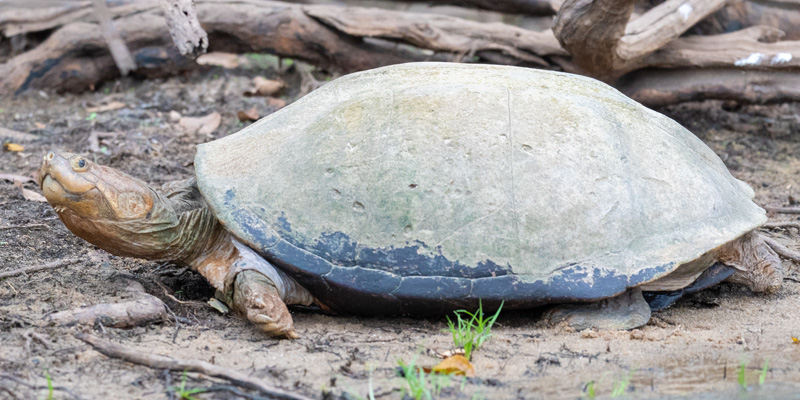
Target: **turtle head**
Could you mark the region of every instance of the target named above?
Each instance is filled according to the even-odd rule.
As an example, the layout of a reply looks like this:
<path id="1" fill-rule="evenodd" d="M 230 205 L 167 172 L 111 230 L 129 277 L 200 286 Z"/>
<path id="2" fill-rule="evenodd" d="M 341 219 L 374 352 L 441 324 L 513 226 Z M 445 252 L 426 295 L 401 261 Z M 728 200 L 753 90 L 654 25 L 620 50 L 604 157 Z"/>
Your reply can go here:
<path id="1" fill-rule="evenodd" d="M 52 151 L 44 156 L 39 172 L 39 182 L 45 197 L 59 214 L 81 219 L 126 220 L 146 218 L 148 213 L 152 211 L 155 194 L 146 183 L 115 169 L 96 164 L 82 156 L 69 153 L 59 153 Z"/>
<path id="2" fill-rule="evenodd" d="M 158 258 L 163 249 L 164 235 L 159 236 L 157 226 L 174 225 L 175 216 L 168 212 L 160 212 L 163 201 L 146 183 L 113 168 L 99 165 L 80 155 L 51 151 L 45 155 L 38 173 L 38 181 L 45 197 L 55 210 L 68 229 L 80 237 L 114 254 L 147 258 Z"/>

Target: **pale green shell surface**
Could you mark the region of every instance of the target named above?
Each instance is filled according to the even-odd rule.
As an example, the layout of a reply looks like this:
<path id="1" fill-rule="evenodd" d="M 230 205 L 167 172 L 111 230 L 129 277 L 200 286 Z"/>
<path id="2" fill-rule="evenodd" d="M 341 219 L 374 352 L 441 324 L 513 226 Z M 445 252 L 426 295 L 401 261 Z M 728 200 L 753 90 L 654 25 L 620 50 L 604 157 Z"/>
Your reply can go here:
<path id="1" fill-rule="evenodd" d="M 422 298 L 496 297 L 536 302 L 601 298 L 657 278 L 766 222 L 765 212 L 752 201 L 753 189 L 731 175 L 719 158 L 704 143 L 674 121 L 635 102 L 603 83 L 577 75 L 503 66 L 421 63 L 392 66 L 344 76 L 235 134 L 199 147 L 195 163 L 200 188 L 218 218 L 237 236 L 311 288 L 327 297 L 364 292 L 388 302 Z"/>

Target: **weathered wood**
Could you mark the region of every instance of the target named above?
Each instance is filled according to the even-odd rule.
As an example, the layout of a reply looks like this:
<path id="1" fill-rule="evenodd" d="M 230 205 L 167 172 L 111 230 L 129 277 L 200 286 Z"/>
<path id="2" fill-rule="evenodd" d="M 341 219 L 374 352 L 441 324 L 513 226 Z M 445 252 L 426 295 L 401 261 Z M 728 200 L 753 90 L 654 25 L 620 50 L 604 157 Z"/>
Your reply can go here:
<path id="1" fill-rule="evenodd" d="M 463 0 L 389 0 L 396 2 L 404 3 L 415 2 L 428 3 L 432 5 L 449 5 L 493 11 L 512 14 L 517 14 L 533 16 L 545 16 L 554 15 L 558 10 L 563 0 Z"/>
<path id="2" fill-rule="evenodd" d="M 328 70 L 343 73 L 414 61 L 455 59 L 472 54 L 502 54 L 520 64 L 550 65 L 541 57 L 550 54 L 566 54 L 559 46 L 551 32 L 534 32 L 499 23 L 479 23 L 455 18 L 424 14 L 387 14 L 385 10 L 320 6 L 304 6 L 280 2 L 248 0 L 235 3 L 209 0 L 196 3 L 198 17 L 211 38 L 214 49 L 234 51 L 261 51 L 304 60 Z M 36 48 L 12 59 L 0 66 L 0 93 L 14 93 L 31 88 L 85 90 L 101 80 L 114 76 L 113 65 L 96 24 L 75 22 L 64 26 Z M 186 67 L 190 60 L 181 59 L 170 46 L 170 36 L 160 11 L 155 7 L 118 17 L 115 22 L 139 66 L 138 75 L 159 69 L 173 72 Z M 445 56 L 400 48 L 390 42 L 375 42 L 372 37 L 402 41 L 423 49 L 441 52 Z M 397 35 L 380 28 L 390 23 Z M 92 58 L 79 58 L 76 54 L 90 54 Z"/>
<path id="3" fill-rule="evenodd" d="M 623 61 L 616 55 L 616 50 L 619 40 L 625 33 L 625 27 L 629 19 L 634 7 L 635 0 L 567 0 L 560 9 L 553 30 L 560 43 L 572 56 L 572 61 L 587 74 L 601 79 L 610 80 L 620 68 Z"/>
<path id="4" fill-rule="evenodd" d="M 727 0 L 669 0 L 650 10 L 640 17 L 627 24 L 624 35 L 620 39 L 615 55 L 625 60 L 635 60 L 651 53 L 677 38 L 698 22 L 723 7 Z"/>
<path id="5" fill-rule="evenodd" d="M 781 30 L 786 33 L 784 40 L 800 40 L 800 1 L 760 0 L 756 1 L 746 0 L 729 0 L 725 7 L 706 18 L 691 29 L 689 33 L 699 35 L 710 35 L 726 33 L 748 27 L 760 25 L 770 26 Z"/>
<path id="6" fill-rule="evenodd" d="M 749 71 L 734 69 L 653 69 L 633 71 L 615 84 L 618 89 L 635 100 L 652 107 L 658 107 L 683 102 L 709 99 L 732 100 L 748 103 L 767 103 L 783 101 L 800 101 L 800 74 L 793 72 L 771 71 Z"/>
<path id="7" fill-rule="evenodd" d="M 559 42 L 572 56 L 575 63 L 588 74 L 602 80 L 611 81 L 627 72 L 638 68 L 640 59 L 659 49 L 679 36 L 700 20 L 722 7 L 726 0 L 669 0 L 648 11 L 643 15 L 628 23 L 636 0 L 566 0 L 559 11 L 554 30 Z"/>
<path id="8" fill-rule="evenodd" d="M 179 51 L 183 55 L 192 55 L 196 57 L 206 52 L 208 45 L 208 39 L 207 34 L 200 25 L 192 0 L 160 0 L 159 2 L 166 19 L 172 39 Z"/>
<path id="9" fill-rule="evenodd" d="M 285 400 L 310 400 L 310 398 L 299 394 L 288 392 L 278 388 L 270 386 L 258 379 L 241 372 L 212 364 L 208 362 L 188 359 L 180 359 L 152 354 L 148 350 L 130 348 L 119 345 L 90 334 L 78 333 L 76 337 L 90 345 L 99 352 L 110 357 L 160 370 L 167 369 L 175 371 L 196 372 L 213 377 L 226 380 L 238 386 L 256 391 L 270 398 Z"/>
<path id="10" fill-rule="evenodd" d="M 92 7 L 92 1 L 41 1 L 19 0 L 6 0 L 0 3 L 0 32 L 3 36 L 10 37 L 31 32 L 38 32 L 63 26 L 69 23 L 80 21 L 89 22 L 98 22 Z M 131 0 L 122 2 L 109 8 L 110 15 L 114 18 L 153 8 L 158 4 L 153 0 Z"/>
<path id="11" fill-rule="evenodd" d="M 752 70 L 800 70 L 800 41 L 777 41 L 783 36 L 783 32 L 775 28 L 764 26 L 757 26 L 726 34 L 707 36 L 691 36 L 677 39 L 632 66 L 636 68 L 649 67 L 671 68 L 688 67 L 708 68 L 713 67 L 733 67 L 746 68 Z"/>
<path id="12" fill-rule="evenodd" d="M 544 66 L 550 65 L 541 58 L 548 55 L 566 55 L 551 31 L 536 32 L 501 23 L 480 23 L 453 17 L 429 14 L 415 14 L 403 12 L 355 7 L 344 8 L 335 6 L 307 6 L 303 8 L 307 14 L 351 36 L 374 37 L 406 42 L 421 48 L 458 53 L 473 54 L 488 51 L 500 52 L 515 58 Z"/>
<path id="13" fill-rule="evenodd" d="M 115 26 L 105 0 L 93 0 L 93 7 L 96 16 L 100 24 L 103 37 L 108 45 L 109 50 L 121 74 L 125 76 L 131 71 L 136 70 L 136 65 L 130 52 Z"/>

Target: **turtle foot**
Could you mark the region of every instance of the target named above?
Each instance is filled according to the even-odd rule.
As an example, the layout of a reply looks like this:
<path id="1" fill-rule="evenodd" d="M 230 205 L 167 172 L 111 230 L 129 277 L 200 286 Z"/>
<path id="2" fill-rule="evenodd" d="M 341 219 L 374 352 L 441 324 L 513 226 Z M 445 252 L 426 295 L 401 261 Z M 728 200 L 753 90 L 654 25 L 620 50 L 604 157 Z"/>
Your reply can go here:
<path id="1" fill-rule="evenodd" d="M 774 241 L 756 232 L 751 232 L 732 242 L 720 249 L 719 256 L 719 261 L 738 270 L 727 280 L 744 286 L 756 293 L 765 293 L 770 294 L 778 292 L 782 284 L 784 272 L 784 268 L 781 259 L 769 243 Z"/>
<path id="2" fill-rule="evenodd" d="M 261 330 L 271 336 L 282 337 L 293 339 L 300 337 L 293 328 L 293 320 L 286 305 L 281 298 L 275 285 L 270 278 L 254 270 L 246 270 L 237 274 L 234 283 L 233 303 L 232 307 L 254 324 Z"/>
<path id="3" fill-rule="evenodd" d="M 571 327 L 578 331 L 593 328 L 604 330 L 630 330 L 645 325 L 651 317 L 651 310 L 643 296 L 640 288 L 632 288 L 617 296 L 592 303 L 559 305 L 550 310 L 545 316 L 553 325 L 565 322 Z"/>

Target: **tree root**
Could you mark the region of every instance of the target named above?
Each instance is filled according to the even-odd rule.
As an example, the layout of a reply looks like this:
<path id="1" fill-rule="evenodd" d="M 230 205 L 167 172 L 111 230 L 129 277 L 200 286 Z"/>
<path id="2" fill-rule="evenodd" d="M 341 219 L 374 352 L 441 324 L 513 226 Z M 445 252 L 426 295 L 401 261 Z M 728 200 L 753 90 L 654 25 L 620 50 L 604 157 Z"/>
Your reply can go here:
<path id="1" fill-rule="evenodd" d="M 106 356 L 157 369 L 166 369 L 177 371 L 197 372 L 206 375 L 226 380 L 240 387 L 257 391 L 272 398 L 290 400 L 310 400 L 310 398 L 297 394 L 288 392 L 268 385 L 254 378 L 248 376 L 238 371 L 222 367 L 202 361 L 177 359 L 169 357 L 150 354 L 146 351 L 126 347 L 109 342 L 91 334 L 80 333 L 75 336 L 90 345 Z"/>
<path id="2" fill-rule="evenodd" d="M 778 254 L 782 257 L 795 262 L 800 262 L 800 252 L 794 251 L 783 245 L 774 239 L 764 236 L 763 238 L 764 242 Z"/>
<path id="3" fill-rule="evenodd" d="M 10 271 L 0 272 L 0 279 L 16 276 L 29 273 L 58 268 L 63 267 L 77 262 L 80 260 L 77 258 L 69 258 L 71 259 L 60 260 L 49 263 L 43 265 L 26 267 Z"/>

